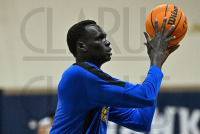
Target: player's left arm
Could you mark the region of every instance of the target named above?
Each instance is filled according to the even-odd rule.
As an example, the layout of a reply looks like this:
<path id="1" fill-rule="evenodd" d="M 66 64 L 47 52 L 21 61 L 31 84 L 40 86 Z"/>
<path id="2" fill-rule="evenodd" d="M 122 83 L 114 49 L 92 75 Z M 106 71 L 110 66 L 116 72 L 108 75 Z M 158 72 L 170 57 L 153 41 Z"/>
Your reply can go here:
<path id="1" fill-rule="evenodd" d="M 111 107 L 109 111 L 109 118 L 108 116 L 109 121 L 111 121 L 135 131 L 142 132 L 149 132 L 151 128 L 151 125 L 155 110 L 156 106 L 156 101 L 152 107 L 140 108 L 135 109 L 131 108 L 119 108 Z"/>

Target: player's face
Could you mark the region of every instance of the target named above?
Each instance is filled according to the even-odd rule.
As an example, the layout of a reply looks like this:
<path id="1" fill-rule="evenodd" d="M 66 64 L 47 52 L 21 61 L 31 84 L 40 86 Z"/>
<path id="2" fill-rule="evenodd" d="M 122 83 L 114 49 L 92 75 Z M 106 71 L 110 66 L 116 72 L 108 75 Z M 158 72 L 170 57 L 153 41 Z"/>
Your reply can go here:
<path id="1" fill-rule="evenodd" d="M 102 28 L 100 26 L 96 25 L 90 25 L 86 26 L 86 32 L 87 30 L 85 43 L 87 51 L 87 56 L 91 61 L 100 63 L 102 64 L 111 59 L 111 55 L 112 55 L 110 46 L 110 42 L 106 39 L 106 34 Z"/>

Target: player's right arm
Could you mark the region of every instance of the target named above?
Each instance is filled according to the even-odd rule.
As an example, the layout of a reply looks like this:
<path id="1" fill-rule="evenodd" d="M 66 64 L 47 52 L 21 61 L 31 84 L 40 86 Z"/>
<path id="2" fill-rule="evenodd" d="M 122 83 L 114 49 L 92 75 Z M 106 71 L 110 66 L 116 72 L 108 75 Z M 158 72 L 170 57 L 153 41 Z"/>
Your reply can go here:
<path id="1" fill-rule="evenodd" d="M 135 108 L 148 107 L 154 105 L 160 86 L 162 79 L 163 75 L 161 71 L 158 67 L 154 66 L 151 66 L 149 70 L 148 74 L 145 80 L 142 84 L 136 84 L 136 85 L 126 82 L 120 81 L 116 79 L 93 67 L 87 68 L 89 69 L 85 76 L 85 91 L 90 103 L 91 104 L 95 106 L 107 106 L 118 107 L 131 108 Z"/>

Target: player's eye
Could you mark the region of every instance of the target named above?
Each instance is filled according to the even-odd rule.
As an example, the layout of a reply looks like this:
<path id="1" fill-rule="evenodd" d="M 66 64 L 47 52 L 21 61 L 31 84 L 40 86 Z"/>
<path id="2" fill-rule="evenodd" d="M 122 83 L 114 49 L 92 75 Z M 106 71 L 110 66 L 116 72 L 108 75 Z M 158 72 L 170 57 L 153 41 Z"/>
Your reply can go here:
<path id="1" fill-rule="evenodd" d="M 105 38 L 103 36 L 99 36 L 94 39 L 96 40 L 101 40 Z"/>

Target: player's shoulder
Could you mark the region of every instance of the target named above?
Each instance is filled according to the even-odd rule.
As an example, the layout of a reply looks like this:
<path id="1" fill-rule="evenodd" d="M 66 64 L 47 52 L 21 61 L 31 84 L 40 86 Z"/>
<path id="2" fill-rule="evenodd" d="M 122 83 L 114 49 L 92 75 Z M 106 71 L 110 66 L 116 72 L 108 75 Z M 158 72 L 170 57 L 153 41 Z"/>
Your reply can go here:
<path id="1" fill-rule="evenodd" d="M 106 83 L 110 83 L 114 85 L 118 85 L 124 87 L 125 87 L 125 82 L 122 81 L 116 78 L 115 78 L 104 72 L 99 68 L 95 65 L 91 63 L 87 62 L 85 63 L 77 63 L 74 65 L 80 66 L 80 67 L 85 69 L 86 71 L 87 69 L 87 74 L 85 75 L 86 81 L 90 82 L 89 83 L 93 82 L 97 82 L 102 84 L 103 83 L 106 81 Z"/>
<path id="2" fill-rule="evenodd" d="M 95 65 L 91 63 L 87 62 L 77 62 L 79 63 L 75 63 L 74 66 L 76 66 L 85 70 L 87 73 L 86 77 L 90 77 L 95 76 L 102 78 L 100 77 L 111 77 L 111 76 L 102 71 L 102 70 Z"/>
<path id="3" fill-rule="evenodd" d="M 69 76 L 79 76 L 86 75 L 84 74 L 88 71 L 86 70 L 85 69 L 81 67 L 76 65 L 77 64 L 72 64 L 70 67 L 65 70 L 62 76 L 62 77 Z"/>

